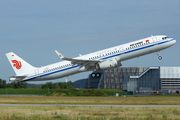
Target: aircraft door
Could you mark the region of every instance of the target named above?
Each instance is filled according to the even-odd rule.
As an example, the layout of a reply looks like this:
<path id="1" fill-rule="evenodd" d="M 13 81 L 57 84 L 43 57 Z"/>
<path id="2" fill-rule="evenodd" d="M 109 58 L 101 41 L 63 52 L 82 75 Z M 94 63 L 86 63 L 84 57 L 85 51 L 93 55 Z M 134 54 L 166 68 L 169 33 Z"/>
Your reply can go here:
<path id="1" fill-rule="evenodd" d="M 38 75 L 39 73 L 39 69 L 35 69 L 34 72 L 36 76 L 36 79 L 41 80 L 42 78 Z"/>
<path id="2" fill-rule="evenodd" d="M 39 74 L 39 70 L 37 69 L 33 72 L 35 72 L 35 75 Z"/>
<path id="3" fill-rule="evenodd" d="M 123 47 L 120 47 L 120 53 L 123 53 Z"/>
<path id="4" fill-rule="evenodd" d="M 156 46 L 157 42 L 157 37 L 153 36 L 152 39 Z"/>
<path id="5" fill-rule="evenodd" d="M 157 41 L 157 38 L 153 36 L 152 38 L 154 43 L 155 42 Z"/>

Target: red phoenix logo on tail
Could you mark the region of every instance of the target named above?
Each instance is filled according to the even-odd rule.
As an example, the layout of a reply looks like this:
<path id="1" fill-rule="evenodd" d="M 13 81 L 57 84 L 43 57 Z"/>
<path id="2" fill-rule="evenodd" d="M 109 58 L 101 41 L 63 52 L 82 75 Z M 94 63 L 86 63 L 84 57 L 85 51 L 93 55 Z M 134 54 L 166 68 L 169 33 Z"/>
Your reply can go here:
<path id="1" fill-rule="evenodd" d="M 17 68 L 15 69 L 21 69 L 22 66 L 21 61 L 14 60 L 10 60 L 12 61 L 13 64 L 14 62 L 13 66 Z"/>

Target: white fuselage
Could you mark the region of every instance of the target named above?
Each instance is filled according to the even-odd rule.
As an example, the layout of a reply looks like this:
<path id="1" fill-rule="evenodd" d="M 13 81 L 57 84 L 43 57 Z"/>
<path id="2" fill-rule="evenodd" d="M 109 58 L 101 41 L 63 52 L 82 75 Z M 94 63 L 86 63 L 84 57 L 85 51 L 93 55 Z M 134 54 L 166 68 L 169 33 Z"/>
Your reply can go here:
<path id="1" fill-rule="evenodd" d="M 176 40 L 172 38 L 168 38 L 167 36 L 161 35 L 157 35 L 159 36 L 154 36 L 142 39 L 136 41 L 121 45 L 106 49 L 102 50 L 92 53 L 85 55 L 80 56 L 73 59 L 92 60 L 106 60 L 114 58 L 118 60 L 118 63 L 121 63 L 123 61 L 151 53 L 158 52 L 171 46 L 175 44 L 176 42 Z M 60 62 L 49 65 L 39 68 L 34 69 L 34 71 L 30 72 L 27 77 L 22 80 L 23 81 L 33 81 L 50 80 L 64 77 L 68 76 L 81 72 L 83 72 L 91 70 L 96 69 L 95 65 L 93 68 L 86 70 L 87 69 L 82 69 L 82 66 L 76 64 L 72 64 L 72 62 L 70 61 L 63 61 L 61 62 Z"/>

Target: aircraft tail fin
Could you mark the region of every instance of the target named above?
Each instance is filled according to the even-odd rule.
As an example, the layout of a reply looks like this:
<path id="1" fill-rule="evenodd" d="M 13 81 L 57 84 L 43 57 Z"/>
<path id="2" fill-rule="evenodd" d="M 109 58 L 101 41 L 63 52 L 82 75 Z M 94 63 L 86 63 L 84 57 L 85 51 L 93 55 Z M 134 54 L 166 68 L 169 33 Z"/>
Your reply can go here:
<path id="1" fill-rule="evenodd" d="M 8 53 L 6 55 L 11 65 L 17 76 L 22 76 L 23 75 L 24 76 L 25 75 L 30 71 L 35 69 L 35 67 L 34 67 L 21 58 L 19 56 L 12 52 Z"/>

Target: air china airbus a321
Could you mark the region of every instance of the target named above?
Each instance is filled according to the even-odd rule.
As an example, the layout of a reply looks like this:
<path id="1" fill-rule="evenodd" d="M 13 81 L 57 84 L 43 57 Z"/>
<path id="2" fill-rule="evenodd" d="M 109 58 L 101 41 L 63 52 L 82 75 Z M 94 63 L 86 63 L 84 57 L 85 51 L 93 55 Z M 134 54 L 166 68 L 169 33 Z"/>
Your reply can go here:
<path id="1" fill-rule="evenodd" d="M 13 76 L 9 77 L 10 82 L 11 81 L 39 81 L 56 79 L 68 76 L 82 72 L 83 72 L 102 69 L 107 69 L 122 66 L 122 61 L 123 61 L 137 57 L 152 53 L 157 52 L 158 58 L 160 60 L 163 58 L 159 55 L 159 51 L 160 51 L 169 47 L 175 44 L 176 40 L 172 38 L 170 38 L 164 35 L 156 35 L 158 36 L 153 36 L 142 39 L 128 43 L 121 45 L 102 50 L 88 54 L 84 55 L 80 55 L 79 57 L 73 58 L 67 58 L 57 51 L 55 51 L 60 58 L 65 61 L 56 63 L 41 67 L 34 67 L 28 63 L 12 52 L 6 54 L 7 57 L 17 76 Z M 100 74 L 92 74 L 92 77 L 96 77 L 100 76 Z"/>

